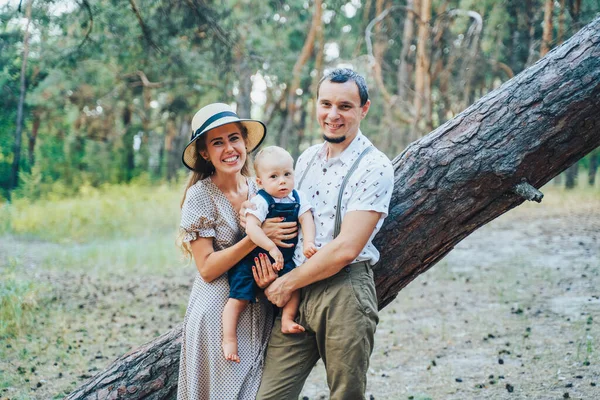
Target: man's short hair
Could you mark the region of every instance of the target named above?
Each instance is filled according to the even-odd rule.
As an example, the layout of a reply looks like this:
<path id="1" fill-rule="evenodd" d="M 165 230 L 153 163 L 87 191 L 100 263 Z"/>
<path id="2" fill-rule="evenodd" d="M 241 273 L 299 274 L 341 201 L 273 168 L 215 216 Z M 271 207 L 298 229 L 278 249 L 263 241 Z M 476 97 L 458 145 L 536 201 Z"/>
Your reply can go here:
<path id="1" fill-rule="evenodd" d="M 361 102 L 360 107 L 364 106 L 369 99 L 368 88 L 364 77 L 352 70 L 348 68 L 336 68 L 323 76 L 319 82 L 317 89 L 317 98 L 318 96 L 321 84 L 326 80 L 335 83 L 344 83 L 348 81 L 353 81 L 357 85 Z"/>

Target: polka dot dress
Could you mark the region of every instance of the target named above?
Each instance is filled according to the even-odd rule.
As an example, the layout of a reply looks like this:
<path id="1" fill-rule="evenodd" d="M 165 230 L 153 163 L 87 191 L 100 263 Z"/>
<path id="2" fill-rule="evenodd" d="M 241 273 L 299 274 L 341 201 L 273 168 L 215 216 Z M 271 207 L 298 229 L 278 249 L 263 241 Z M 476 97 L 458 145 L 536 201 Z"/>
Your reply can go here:
<path id="1" fill-rule="evenodd" d="M 178 399 L 183 400 L 226 399 L 255 399 L 261 380 L 264 354 L 271 331 L 273 315 L 273 307 L 264 299 L 254 304 L 250 304 L 241 314 L 237 330 L 239 355 L 241 360 L 239 364 L 225 360 L 221 349 L 222 335 L 221 315 L 229 294 L 229 287 L 226 273 L 209 284 L 203 281 L 199 274 L 196 275 L 183 325 L 183 337 L 179 368 Z M 182 210 L 181 227 L 185 234 L 184 241 L 188 242 L 201 237 L 213 237 L 214 250 L 219 251 L 236 243 L 242 237 L 238 214 L 223 193 L 208 178 L 198 182 L 188 189 Z M 255 183 L 249 178 L 248 182 L 250 195 L 254 195 L 257 190 Z"/>

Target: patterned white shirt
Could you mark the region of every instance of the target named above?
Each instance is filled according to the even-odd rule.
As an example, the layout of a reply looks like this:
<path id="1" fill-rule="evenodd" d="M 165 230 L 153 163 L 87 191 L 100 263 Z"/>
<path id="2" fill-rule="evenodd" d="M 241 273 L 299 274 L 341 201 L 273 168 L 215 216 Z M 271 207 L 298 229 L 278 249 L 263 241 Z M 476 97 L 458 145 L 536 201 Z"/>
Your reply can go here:
<path id="1" fill-rule="evenodd" d="M 307 196 L 313 207 L 313 212 L 316 228 L 316 237 L 315 244 L 319 249 L 333 240 L 336 207 L 341 184 L 347 172 L 364 149 L 374 145 L 359 131 L 357 135 L 347 148 L 337 157 L 327 159 L 327 147 L 325 143 L 313 146 L 306 150 L 297 160 L 295 172 L 297 189 L 301 189 Z M 379 260 L 379 252 L 372 243 L 373 238 L 379 230 L 384 220 L 387 215 L 393 189 L 394 175 L 392 164 L 385 154 L 374 148 L 371 152 L 365 155 L 357 168 L 348 180 L 342 197 L 341 208 L 342 226 L 344 214 L 351 211 L 375 211 L 381 213 L 380 218 L 366 245 L 353 262 L 369 261 L 372 266 Z M 301 233 L 294 257 L 295 264 L 299 265 L 305 261 L 305 257 L 302 251 L 303 247 L 303 239 Z M 298 186 L 306 168 L 309 168 L 301 186 Z M 315 152 L 319 152 L 311 166 L 307 166 L 313 158 Z"/>
<path id="2" fill-rule="evenodd" d="M 246 215 L 249 213 L 257 217 L 261 223 L 265 220 L 267 215 L 269 211 L 267 202 L 263 196 L 257 194 L 249 201 L 257 206 L 255 210 L 249 207 L 245 209 Z M 298 216 L 300 216 L 306 212 L 312 209 L 311 203 L 303 192 L 299 190 L 297 190 L 298 195 L 300 208 L 299 206 Z M 287 196 L 283 198 L 272 197 L 275 203 L 294 203 L 295 201 L 292 192 Z"/>

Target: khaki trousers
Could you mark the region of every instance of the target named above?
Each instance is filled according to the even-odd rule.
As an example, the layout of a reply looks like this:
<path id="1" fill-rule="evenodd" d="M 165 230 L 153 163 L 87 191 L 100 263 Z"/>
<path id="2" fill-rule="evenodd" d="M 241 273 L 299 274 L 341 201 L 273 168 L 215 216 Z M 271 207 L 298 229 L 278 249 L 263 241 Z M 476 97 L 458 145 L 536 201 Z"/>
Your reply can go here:
<path id="1" fill-rule="evenodd" d="M 305 381 L 318 359 L 322 358 L 327 374 L 327 381 L 330 391 L 330 399 L 364 399 L 366 388 L 366 374 L 368 370 L 369 359 L 373 349 L 374 335 L 378 321 L 377 304 L 373 273 L 368 263 L 362 262 L 345 267 L 336 275 L 303 288 L 297 321 L 307 330 L 301 334 L 285 335 L 281 333 L 281 319 L 277 318 L 267 350 L 263 375 L 257 399 L 263 400 L 270 399 L 276 400 L 289 399 L 297 400 Z"/>

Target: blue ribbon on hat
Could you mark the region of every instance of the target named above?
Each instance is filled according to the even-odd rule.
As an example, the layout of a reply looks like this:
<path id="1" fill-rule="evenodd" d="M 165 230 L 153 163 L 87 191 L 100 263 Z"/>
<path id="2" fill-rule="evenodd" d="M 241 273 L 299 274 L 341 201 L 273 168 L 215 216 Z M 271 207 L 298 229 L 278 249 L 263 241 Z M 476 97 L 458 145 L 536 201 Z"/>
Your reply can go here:
<path id="1" fill-rule="evenodd" d="M 206 120 L 204 124 L 194 132 L 194 133 L 191 140 L 194 140 L 198 135 L 202 133 L 205 128 L 217 120 L 228 116 L 235 117 L 239 119 L 238 115 L 236 113 L 229 111 L 225 111 L 216 114 Z"/>

